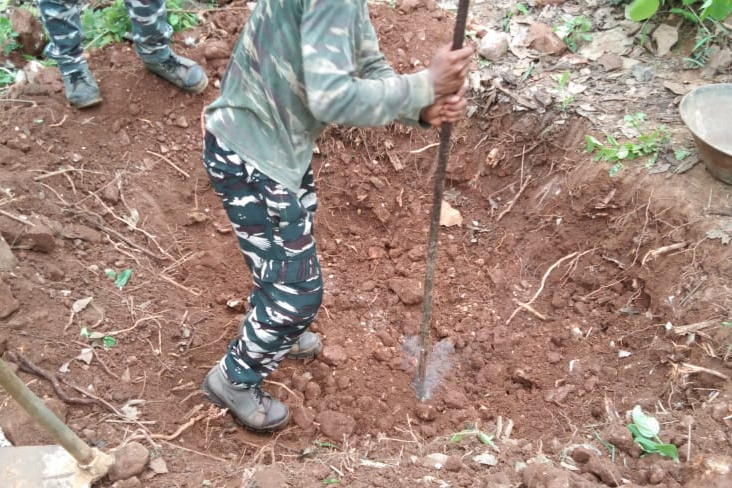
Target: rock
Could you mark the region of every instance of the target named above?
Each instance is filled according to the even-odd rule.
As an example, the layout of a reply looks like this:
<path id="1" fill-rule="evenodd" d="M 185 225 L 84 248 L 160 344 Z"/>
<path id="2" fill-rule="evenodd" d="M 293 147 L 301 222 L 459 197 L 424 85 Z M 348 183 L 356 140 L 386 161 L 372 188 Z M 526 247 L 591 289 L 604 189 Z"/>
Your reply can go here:
<path id="1" fill-rule="evenodd" d="M 464 409 L 467 403 L 467 399 L 465 395 L 461 392 L 456 390 L 450 390 L 445 393 L 444 398 L 445 404 L 448 408 L 455 409 Z"/>
<path id="2" fill-rule="evenodd" d="M 685 488 L 729 488 L 732 475 L 732 457 L 724 455 L 714 454 L 706 454 L 694 458 L 686 465 L 686 469 L 689 473 L 686 478 Z"/>
<path id="3" fill-rule="evenodd" d="M 17 259 L 12 252 L 10 247 L 2 236 L 0 234 L 0 271 L 9 271 L 13 270 L 18 263 Z"/>
<path id="4" fill-rule="evenodd" d="M 350 416 L 334 411 L 327 410 L 320 413 L 316 416 L 316 421 L 320 426 L 321 432 L 328 437 L 336 441 L 343 441 L 344 437 L 348 437 L 352 434 L 356 424 L 355 420 Z"/>
<path id="5" fill-rule="evenodd" d="M 177 116 L 174 122 L 174 125 L 180 128 L 188 128 L 189 124 L 186 117 L 183 115 Z"/>
<path id="6" fill-rule="evenodd" d="M 625 425 L 621 423 L 613 423 L 606 427 L 602 432 L 602 436 L 608 443 L 613 445 L 618 449 L 628 454 L 639 453 L 639 448 L 633 439 L 632 435 Z"/>
<path id="7" fill-rule="evenodd" d="M 598 478 L 605 484 L 612 487 L 616 487 L 622 485 L 622 476 L 617 467 L 613 464 L 611 460 L 592 454 L 588 462 L 582 466 L 581 470 L 586 473 L 590 473 L 594 475 Z"/>
<path id="8" fill-rule="evenodd" d="M 240 488 L 283 488 L 289 486 L 283 475 L 277 467 L 271 466 L 257 468 L 255 472 L 250 475 L 245 474 Z"/>
<path id="9" fill-rule="evenodd" d="M 388 280 L 387 286 L 394 292 L 405 305 L 416 305 L 422 303 L 423 297 L 423 293 L 422 282 L 418 280 L 393 278 L 393 279 Z"/>
<path id="10" fill-rule="evenodd" d="M 293 420 L 297 426 L 306 431 L 308 431 L 313 427 L 315 415 L 310 409 L 303 406 L 299 406 L 292 411 Z"/>
<path id="11" fill-rule="evenodd" d="M 30 10 L 18 8 L 14 8 L 10 15 L 11 24 L 14 31 L 18 34 L 17 41 L 22 47 L 22 52 L 33 57 L 38 57 L 42 54 L 45 43 L 45 39 L 43 27 Z"/>
<path id="12" fill-rule="evenodd" d="M 652 68 L 639 63 L 635 65 L 631 68 L 631 73 L 636 80 L 641 83 L 644 83 L 652 80 L 654 76 L 654 72 Z"/>
<path id="13" fill-rule="evenodd" d="M 440 217 L 439 221 L 440 225 L 447 227 L 457 226 L 461 226 L 463 222 L 463 218 L 459 211 L 451 206 L 447 201 L 443 201 L 441 206 L 440 213 Z"/>
<path id="14" fill-rule="evenodd" d="M 633 38 L 628 35 L 623 28 L 618 27 L 610 30 L 593 32 L 589 43 L 581 45 L 578 54 L 587 58 L 592 61 L 597 61 L 604 53 L 611 53 L 623 56 L 629 53 L 632 48 L 633 42 Z"/>
<path id="15" fill-rule="evenodd" d="M 442 453 L 433 453 L 424 457 L 421 464 L 422 466 L 437 469 L 442 469 L 448 461 L 448 456 Z"/>
<path id="16" fill-rule="evenodd" d="M 652 37 L 656 46 L 656 56 L 662 57 L 669 53 L 671 49 L 676 43 L 678 40 L 678 30 L 674 27 L 666 24 L 662 24 L 653 32 Z"/>
<path id="17" fill-rule="evenodd" d="M 25 446 L 55 444 L 53 438 L 43 429 L 35 424 L 32 419 L 18 403 L 11 399 L 9 399 L 7 406 L 0 411 L 0 428 L 4 433 L 6 438 L 15 446 Z M 64 423 L 67 417 L 67 406 L 61 401 L 55 398 L 48 398 L 43 400 L 47 407 Z"/>
<path id="18" fill-rule="evenodd" d="M 539 22 L 535 22 L 530 25 L 527 39 L 529 47 L 543 54 L 561 55 L 567 50 L 567 45 L 552 30 L 551 26 Z"/>
<path id="19" fill-rule="evenodd" d="M 418 403 L 415 409 L 415 415 L 420 419 L 424 421 L 431 421 L 435 419 L 435 412 L 433 406 L 422 403 Z"/>
<path id="20" fill-rule="evenodd" d="M 62 233 L 63 237 L 70 239 L 78 239 L 89 242 L 96 243 L 102 242 L 102 234 L 99 232 L 89 227 L 79 224 L 70 224 L 72 225 L 65 226 Z"/>
<path id="21" fill-rule="evenodd" d="M 560 362 L 562 357 L 561 354 L 555 351 L 550 351 L 548 352 L 547 353 L 547 361 L 551 364 L 556 364 Z"/>
<path id="22" fill-rule="evenodd" d="M 463 467 L 463 463 L 461 457 L 456 455 L 449 456 L 444 465 L 445 471 L 456 472 L 460 472 Z"/>
<path id="23" fill-rule="evenodd" d="M 138 488 L 142 487 L 141 481 L 135 476 L 124 480 L 119 480 L 112 484 L 112 488 Z"/>
<path id="24" fill-rule="evenodd" d="M 228 59 L 231 54 L 231 50 L 226 42 L 221 40 L 212 40 L 206 42 L 205 46 L 204 57 L 206 60 L 223 59 Z"/>
<path id="25" fill-rule="evenodd" d="M 398 0 L 396 6 L 399 10 L 405 13 L 410 13 L 422 7 L 423 7 L 431 11 L 434 7 L 434 0 Z"/>
<path id="26" fill-rule="evenodd" d="M 321 389 L 319 385 L 315 382 L 309 382 L 306 387 L 304 393 L 305 399 L 311 402 L 318 399 L 321 395 Z"/>
<path id="27" fill-rule="evenodd" d="M 572 384 L 566 384 L 559 387 L 550 390 L 546 393 L 544 397 L 545 401 L 556 404 L 561 406 L 568 395 L 576 390 L 576 386 Z"/>
<path id="28" fill-rule="evenodd" d="M 137 442 L 132 442 L 112 452 L 115 462 L 108 474 L 109 481 L 113 481 L 124 480 L 138 475 L 144 471 L 149 461 L 149 451 L 141 444 Z"/>
<path id="29" fill-rule="evenodd" d="M 11 288 L 0 278 L 0 319 L 3 319 L 9 316 L 19 309 L 20 305 L 17 299 L 13 296 Z"/>
<path id="30" fill-rule="evenodd" d="M 502 289 L 506 287 L 507 282 L 504 271 L 497 268 L 488 270 L 488 275 L 491 281 L 498 289 Z"/>
<path id="31" fill-rule="evenodd" d="M 342 347 L 335 345 L 326 345 L 321 353 L 320 357 L 322 361 L 331 366 L 338 367 L 343 365 L 348 361 L 348 356 L 346 352 Z"/>
<path id="32" fill-rule="evenodd" d="M 597 488 L 597 484 L 587 480 L 576 474 L 547 464 L 539 463 L 534 463 L 528 465 L 522 472 L 523 480 L 526 488 Z"/>
<path id="33" fill-rule="evenodd" d="M 726 48 L 722 49 L 719 46 L 715 45 L 709 49 L 709 58 L 705 67 L 705 70 L 720 72 L 725 70 L 732 66 L 732 51 Z"/>
<path id="34" fill-rule="evenodd" d="M 120 198 L 120 187 L 116 184 L 110 184 L 105 186 L 102 192 L 102 198 L 108 202 L 115 204 L 119 202 Z"/>
<path id="35" fill-rule="evenodd" d="M 509 48 L 509 38 L 507 33 L 490 29 L 485 32 L 477 51 L 479 55 L 493 62 L 497 62 L 502 58 Z"/>
<path id="36" fill-rule="evenodd" d="M 617 54 L 613 53 L 604 53 L 597 61 L 605 70 L 609 72 L 619 70 L 623 67 L 623 60 L 621 56 Z"/>
<path id="37" fill-rule="evenodd" d="M 476 462 L 483 465 L 490 466 L 494 466 L 498 465 L 498 461 L 495 455 L 486 452 L 475 456 L 471 459 Z"/>

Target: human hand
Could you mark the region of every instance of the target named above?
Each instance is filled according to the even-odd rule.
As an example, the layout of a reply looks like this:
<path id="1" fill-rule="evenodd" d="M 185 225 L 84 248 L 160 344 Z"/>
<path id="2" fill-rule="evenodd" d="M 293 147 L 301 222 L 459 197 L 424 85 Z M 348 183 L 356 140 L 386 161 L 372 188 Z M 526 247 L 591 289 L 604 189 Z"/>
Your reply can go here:
<path id="1" fill-rule="evenodd" d="M 429 124 L 434 127 L 438 127 L 445 123 L 454 123 L 464 118 L 467 106 L 467 102 L 464 96 L 467 90 L 467 85 L 463 84 L 456 94 L 439 97 L 433 104 L 422 109 L 420 116 L 421 121 Z"/>
<path id="2" fill-rule="evenodd" d="M 436 97 L 453 94 L 457 92 L 463 84 L 468 71 L 468 68 L 474 51 L 472 46 L 469 45 L 458 50 L 451 50 L 451 45 L 446 45 L 439 49 L 430 63 L 428 69 L 434 84 L 434 92 Z"/>

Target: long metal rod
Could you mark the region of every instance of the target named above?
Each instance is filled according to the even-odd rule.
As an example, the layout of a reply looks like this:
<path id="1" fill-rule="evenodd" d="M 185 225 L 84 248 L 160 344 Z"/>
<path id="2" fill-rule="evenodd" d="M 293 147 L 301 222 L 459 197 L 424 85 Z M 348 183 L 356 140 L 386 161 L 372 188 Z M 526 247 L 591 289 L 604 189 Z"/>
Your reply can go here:
<path id="1" fill-rule="evenodd" d="M 423 300 L 423 309 L 421 326 L 420 351 L 418 362 L 418 374 L 416 384 L 416 391 L 418 399 L 426 401 L 428 390 L 426 383 L 426 373 L 430 342 L 430 331 L 433 285 L 442 203 L 447 162 L 449 158 L 452 127 L 452 123 L 444 123 L 441 128 L 440 140 L 437 164 L 434 183 L 433 202 L 429 237 Z M 459 0 L 453 38 L 452 49 L 456 50 L 462 48 L 465 35 L 467 16 L 470 0 Z"/>
<path id="2" fill-rule="evenodd" d="M 57 442 L 82 465 L 87 465 L 93 463 L 95 456 L 95 451 L 82 440 L 53 413 L 20 379 L 7 365 L 4 361 L 0 358 L 0 384 L 21 406 L 33 419 L 36 423 L 45 429 L 53 438 Z"/>

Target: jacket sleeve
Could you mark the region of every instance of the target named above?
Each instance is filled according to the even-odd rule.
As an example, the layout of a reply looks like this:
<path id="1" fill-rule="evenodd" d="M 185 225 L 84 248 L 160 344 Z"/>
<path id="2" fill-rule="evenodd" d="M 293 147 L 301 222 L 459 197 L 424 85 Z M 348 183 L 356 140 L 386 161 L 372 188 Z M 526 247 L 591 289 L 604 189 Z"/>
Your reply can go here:
<path id="1" fill-rule="evenodd" d="M 365 8 L 363 2 L 356 0 L 305 0 L 301 27 L 302 50 L 307 104 L 314 116 L 322 122 L 358 126 L 382 126 L 394 120 L 401 120 L 414 123 L 418 120 L 421 109 L 434 101 L 433 85 L 428 70 L 412 74 L 402 75 L 395 74 L 379 50 L 375 33 L 367 14 L 362 25 L 357 25 L 361 16 L 358 9 Z M 355 40 L 360 30 L 363 37 L 360 58 L 355 52 Z"/>

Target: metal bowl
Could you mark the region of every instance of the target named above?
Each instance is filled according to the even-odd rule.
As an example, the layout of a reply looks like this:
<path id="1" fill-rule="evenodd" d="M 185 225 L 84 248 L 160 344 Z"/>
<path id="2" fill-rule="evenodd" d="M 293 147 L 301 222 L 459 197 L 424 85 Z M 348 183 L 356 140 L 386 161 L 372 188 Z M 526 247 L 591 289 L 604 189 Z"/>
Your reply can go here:
<path id="1" fill-rule="evenodd" d="M 728 184 L 732 184 L 732 83 L 706 85 L 693 90 L 684 96 L 680 104 L 680 114 L 683 121 L 692 133 L 698 149 L 707 169 L 712 176 Z"/>

